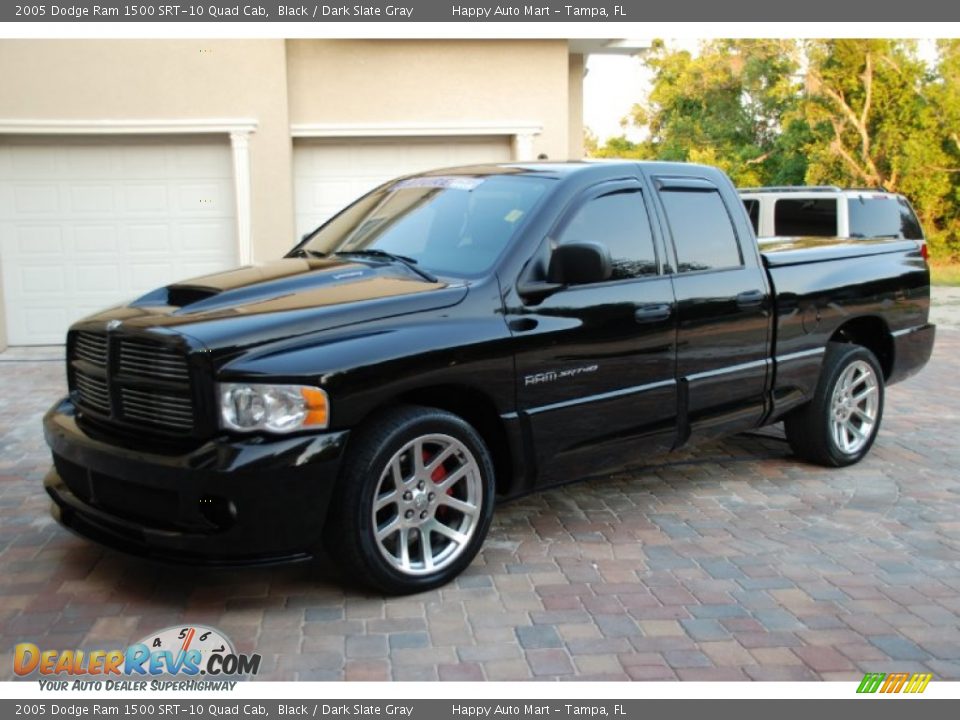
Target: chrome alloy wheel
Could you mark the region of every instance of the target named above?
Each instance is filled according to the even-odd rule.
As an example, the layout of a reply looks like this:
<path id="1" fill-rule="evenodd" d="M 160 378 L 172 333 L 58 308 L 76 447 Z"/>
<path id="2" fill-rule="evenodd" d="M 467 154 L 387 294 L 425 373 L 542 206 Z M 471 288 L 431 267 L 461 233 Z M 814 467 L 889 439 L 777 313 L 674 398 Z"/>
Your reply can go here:
<path id="1" fill-rule="evenodd" d="M 870 364 L 858 359 L 844 369 L 833 390 L 830 408 L 830 427 L 833 440 L 839 450 L 851 455 L 860 451 L 869 441 L 877 421 L 879 406 L 879 379 Z"/>
<path id="2" fill-rule="evenodd" d="M 418 437 L 404 445 L 391 459 L 382 473 L 373 497 L 372 523 L 379 552 L 398 570 L 408 575 L 426 575 L 442 569 L 457 559 L 466 548 L 479 523 L 482 503 L 483 486 L 479 464 L 467 446 L 455 438 L 444 434 L 431 434 Z"/>

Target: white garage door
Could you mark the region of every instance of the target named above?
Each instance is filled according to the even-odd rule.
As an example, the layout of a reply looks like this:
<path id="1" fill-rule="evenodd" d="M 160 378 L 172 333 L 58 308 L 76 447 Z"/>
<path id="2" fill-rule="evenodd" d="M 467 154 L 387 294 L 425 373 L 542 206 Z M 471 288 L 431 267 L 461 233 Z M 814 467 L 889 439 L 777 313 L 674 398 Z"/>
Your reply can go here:
<path id="1" fill-rule="evenodd" d="M 69 324 L 85 315 L 131 299 L 151 289 L 175 281 L 228 268 L 236 263 L 236 226 L 230 144 L 202 138 L 18 139 L 0 139 L 0 249 L 8 340 L 11 345 L 62 343 Z"/>
<path id="2" fill-rule="evenodd" d="M 299 236 L 313 229 L 348 204 L 383 182 L 401 175 L 450 166 L 510 161 L 511 147 L 508 138 L 456 138 L 440 139 L 368 140 L 361 141 L 349 140 L 297 140 L 294 149 L 294 177 L 297 231 Z"/>

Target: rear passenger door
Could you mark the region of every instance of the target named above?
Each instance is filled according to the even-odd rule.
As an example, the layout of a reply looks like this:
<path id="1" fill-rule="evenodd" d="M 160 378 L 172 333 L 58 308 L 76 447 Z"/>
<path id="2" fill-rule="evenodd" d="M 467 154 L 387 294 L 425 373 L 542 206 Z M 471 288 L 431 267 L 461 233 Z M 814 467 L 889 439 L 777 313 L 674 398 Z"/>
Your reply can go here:
<path id="1" fill-rule="evenodd" d="M 678 314 L 677 363 L 680 444 L 686 439 L 701 440 L 756 426 L 764 415 L 769 359 L 771 297 L 764 269 L 760 265 L 755 241 L 731 188 L 722 188 L 709 180 L 697 177 L 654 177 L 654 181 L 666 234 L 672 241 L 675 274 L 673 278 Z"/>

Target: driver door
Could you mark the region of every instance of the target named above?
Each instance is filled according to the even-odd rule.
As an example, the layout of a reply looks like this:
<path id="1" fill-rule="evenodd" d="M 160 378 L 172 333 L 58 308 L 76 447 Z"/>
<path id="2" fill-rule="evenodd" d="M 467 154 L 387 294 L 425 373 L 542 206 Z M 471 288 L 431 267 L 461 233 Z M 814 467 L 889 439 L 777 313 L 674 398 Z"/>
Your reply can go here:
<path id="1" fill-rule="evenodd" d="M 575 201 L 554 233 L 550 243 L 596 242 L 606 245 L 611 254 L 613 274 L 609 280 L 592 284 L 570 285 L 540 300 L 530 297 L 507 309 L 507 320 L 515 339 L 518 410 L 528 423 L 537 459 L 537 485 L 552 485 L 643 460 L 648 454 L 668 450 L 675 443 L 677 392 L 675 377 L 676 349 L 676 310 L 671 279 L 662 272 L 663 247 L 651 224 L 649 202 L 639 181 L 620 180 L 596 185 Z"/>

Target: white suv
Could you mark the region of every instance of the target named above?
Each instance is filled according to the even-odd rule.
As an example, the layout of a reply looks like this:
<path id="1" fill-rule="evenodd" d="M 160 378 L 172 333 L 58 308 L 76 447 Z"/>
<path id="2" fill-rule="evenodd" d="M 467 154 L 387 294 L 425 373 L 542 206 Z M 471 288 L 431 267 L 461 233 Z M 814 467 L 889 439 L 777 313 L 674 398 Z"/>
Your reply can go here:
<path id="1" fill-rule="evenodd" d="M 739 192 L 758 238 L 812 236 L 852 238 L 890 237 L 917 240 L 926 259 L 927 253 L 926 242 L 919 222 L 908 200 L 900 194 L 864 189 L 844 189 L 832 186 L 799 186 L 795 187 L 773 187 L 741 188 Z"/>

